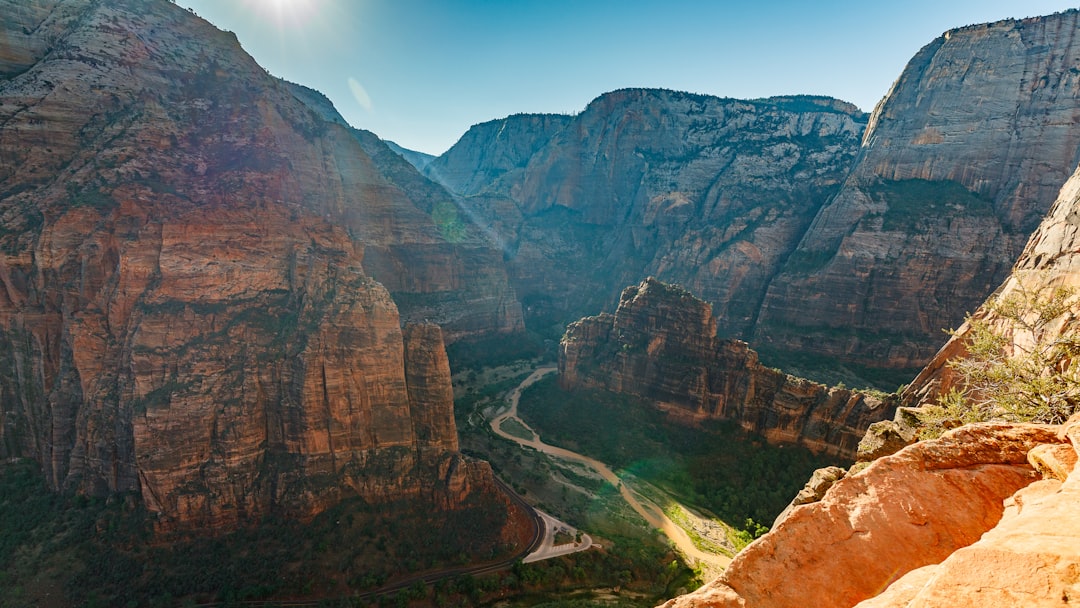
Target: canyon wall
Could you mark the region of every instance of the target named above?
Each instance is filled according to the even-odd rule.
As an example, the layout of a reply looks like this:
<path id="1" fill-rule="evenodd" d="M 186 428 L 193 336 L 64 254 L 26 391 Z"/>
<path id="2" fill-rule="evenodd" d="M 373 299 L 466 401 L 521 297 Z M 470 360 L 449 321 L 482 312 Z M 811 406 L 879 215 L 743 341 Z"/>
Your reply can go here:
<path id="1" fill-rule="evenodd" d="M 1047 297 L 1050 291 L 1059 287 L 1080 291 L 1080 183 L 1079 168 L 1064 185 L 1049 213 L 1029 240 L 1013 269 L 1012 274 L 994 291 L 994 296 L 1002 298 L 1019 297 L 1025 292 L 1033 297 L 1037 294 Z M 948 364 L 950 360 L 967 355 L 964 345 L 970 334 L 970 326 L 964 323 L 905 390 L 903 398 L 906 403 L 913 404 L 931 402 L 954 386 L 958 380 Z M 1009 352 L 1016 352 L 1017 347 L 1027 347 L 1030 340 L 1037 337 L 1047 344 L 1080 330 L 1080 322 L 1074 314 L 1065 314 L 1042 325 L 1041 335 L 1037 336 L 1011 331 L 1011 324 L 983 306 L 972 314 L 973 319 L 987 322 L 999 332 L 1013 334 Z M 1035 310 L 1026 315 L 1033 321 L 1036 317 Z"/>
<path id="2" fill-rule="evenodd" d="M 512 282 L 533 325 L 542 328 L 614 306 L 622 287 L 652 275 L 683 285 L 713 303 L 722 335 L 748 335 L 769 280 L 790 253 L 820 207 L 835 193 L 855 158 L 867 117 L 849 104 L 822 97 L 791 97 L 744 101 L 662 90 L 628 89 L 602 95 L 574 117 L 519 115 L 473 127 L 455 146 L 427 166 L 425 171 L 463 197 L 458 202 L 505 247 Z"/>
<path id="3" fill-rule="evenodd" d="M 954 328 L 1004 280 L 1028 238 L 1053 203 L 1058 190 L 1076 166 L 1080 149 L 1080 131 L 1074 127 L 1080 107 L 1080 48 L 1080 12 L 1074 11 L 1043 17 L 953 29 L 923 48 L 911 61 L 871 117 L 858 160 L 839 193 L 820 211 L 781 274 L 770 283 L 752 339 L 755 344 L 843 358 L 877 366 L 922 367 L 942 343 L 942 329 Z"/>
<path id="4" fill-rule="evenodd" d="M 1060 426 L 995 423 L 970 425 L 948 432 L 940 439 L 893 447 L 895 453 L 873 460 L 862 471 L 853 470 L 827 490 L 820 502 L 790 507 L 770 532 L 741 552 L 722 576 L 695 592 L 666 603 L 667 608 L 742 606 L 760 608 L 803 605 L 870 608 L 1061 606 L 1080 598 L 1080 531 L 1077 527 L 1080 484 L 1076 464 L 1080 456 L 1080 417 L 1079 413 Z M 999 297 L 1059 287 L 1080 288 L 1080 169 L 1061 188 L 1052 209 L 1029 240 L 1008 279 L 994 293 Z M 1033 341 L 1075 340 L 1078 304 L 1075 294 L 1062 314 L 1041 319 L 1036 307 L 1021 308 L 1021 317 L 1042 329 L 1035 337 L 983 306 L 972 314 L 1003 337 L 1006 354 L 1029 348 Z M 968 355 L 964 345 L 971 327 L 965 324 L 901 396 L 908 405 L 929 405 L 958 381 L 948 363 Z M 792 572 L 798 572 L 798 584 L 790 584 Z"/>
<path id="5" fill-rule="evenodd" d="M 683 290 L 649 278 L 637 286 L 625 288 L 616 313 L 585 318 L 569 326 L 560 346 L 559 377 L 564 388 L 587 386 L 635 395 L 656 403 L 658 407 L 688 421 L 716 418 L 736 420 L 743 429 L 762 435 L 771 442 L 803 445 L 813 450 L 853 459 L 859 441 L 869 424 L 892 416 L 895 404 L 845 388 L 831 388 L 763 366 L 745 342 L 715 338 L 716 323 L 710 305 Z"/>
<path id="6" fill-rule="evenodd" d="M 355 133 L 320 116 L 243 52 L 234 38 L 172 3 L 154 0 L 2 2 L 0 9 L 0 250 L 0 458 L 29 457 L 39 462 L 52 489 L 99 495 L 134 492 L 158 518 L 159 526 L 213 529 L 269 514 L 312 515 L 351 491 L 371 501 L 417 495 L 452 508 L 475 490 L 499 500 L 489 468 L 458 455 L 448 368 L 439 326 L 403 324 L 392 294 L 415 299 L 458 336 L 520 328 L 520 309 L 504 279 L 496 294 L 466 283 L 475 266 L 497 276 L 499 254 L 469 226 L 448 233 L 436 208 L 440 191 L 388 150 L 393 169 L 365 149 Z M 406 180 L 428 188 L 411 199 Z M 440 301 L 454 299 L 454 309 L 439 308 Z"/>
<path id="7" fill-rule="evenodd" d="M 600 96 L 578 115 L 562 119 L 517 116 L 477 126 L 428 168 L 428 175 L 444 182 L 505 248 L 512 280 L 532 326 L 543 328 L 613 307 L 621 288 L 648 276 L 683 285 L 713 305 L 720 336 L 744 339 L 767 354 L 791 355 L 826 370 L 839 362 L 868 368 L 921 369 L 941 344 L 943 329 L 956 327 L 1002 280 L 1080 157 L 1080 132 L 1073 128 L 1080 105 L 1080 48 L 1075 37 L 1080 11 L 959 28 L 930 43 L 915 56 L 869 119 L 847 104 L 826 98 L 796 97 L 743 101 L 655 90 L 620 90 Z"/>

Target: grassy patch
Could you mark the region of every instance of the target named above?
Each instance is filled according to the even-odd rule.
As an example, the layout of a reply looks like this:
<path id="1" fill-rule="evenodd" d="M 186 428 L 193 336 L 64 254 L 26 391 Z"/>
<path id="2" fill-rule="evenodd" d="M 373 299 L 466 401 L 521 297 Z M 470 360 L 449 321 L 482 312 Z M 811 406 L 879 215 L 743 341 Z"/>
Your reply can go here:
<path id="1" fill-rule="evenodd" d="M 502 431 L 515 437 L 530 441 L 534 438 L 534 434 L 517 420 L 512 418 L 508 418 L 501 423 L 500 427 Z"/>
<path id="2" fill-rule="evenodd" d="M 903 180 L 880 180 L 864 187 L 864 192 L 872 199 L 886 203 L 887 209 L 882 218 L 884 230 L 911 232 L 938 224 L 944 219 L 959 216 L 994 216 L 993 201 L 969 190 L 957 182 L 948 180 L 936 181 L 917 179 Z"/>
<path id="3" fill-rule="evenodd" d="M 711 421 L 699 427 L 691 427 L 670 421 L 665 414 L 639 399 L 599 390 L 563 391 L 553 378 L 546 378 L 524 391 L 518 412 L 545 440 L 591 456 L 653 484 L 685 503 L 714 513 L 722 520 L 744 530 L 758 531 L 758 523 L 770 523 L 787 505 L 815 469 L 837 463 L 835 459 L 816 456 L 804 448 L 771 446 L 758 437 L 748 435 L 731 422 Z"/>

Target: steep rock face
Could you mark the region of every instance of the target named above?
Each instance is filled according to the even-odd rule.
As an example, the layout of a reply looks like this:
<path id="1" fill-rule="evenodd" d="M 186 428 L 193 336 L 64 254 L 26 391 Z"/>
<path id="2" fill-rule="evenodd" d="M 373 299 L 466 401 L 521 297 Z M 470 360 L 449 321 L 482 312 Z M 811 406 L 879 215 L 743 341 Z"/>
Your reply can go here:
<path id="1" fill-rule="evenodd" d="M 651 274 L 684 285 L 713 303 L 722 335 L 748 336 L 769 280 L 796 245 L 815 214 L 839 186 L 854 159 L 867 117 L 852 106 L 829 98 L 801 97 L 743 101 L 659 90 L 630 89 L 604 94 L 573 118 L 520 116 L 475 126 L 461 141 L 428 167 L 427 173 L 466 197 L 459 201 L 505 248 L 513 283 L 533 324 L 564 321 L 613 304 L 621 288 Z"/>
<path id="2" fill-rule="evenodd" d="M 1080 168 L 1063 185 L 1051 210 L 1030 238 L 1014 267 L 1013 272 L 995 292 L 1000 298 L 1017 294 L 1023 289 L 1033 294 L 1050 287 L 1059 286 L 1080 289 L 1080 185 Z M 955 384 L 955 375 L 948 366 L 949 361 L 967 355 L 964 346 L 970 328 L 964 324 L 907 388 L 903 396 L 906 403 L 930 402 Z M 1051 343 L 1057 336 L 1080 329 L 1080 323 L 1074 315 L 1068 314 L 1046 325 L 1044 339 Z M 985 308 L 980 308 L 973 314 L 974 318 L 986 321 L 1004 331 L 1008 325 Z"/>
<path id="3" fill-rule="evenodd" d="M 936 440 L 917 443 L 894 455 L 877 460 L 865 470 L 834 483 L 822 501 L 796 507 L 771 531 L 744 549 L 718 579 L 694 593 L 665 603 L 666 608 L 744 607 L 767 608 L 814 606 L 825 608 L 849 607 L 877 595 L 905 573 L 936 563 L 976 541 L 1002 518 L 1005 500 L 1038 478 L 1026 461 L 1027 452 L 1040 444 L 1060 442 L 1057 428 L 1037 425 L 983 425 L 962 427 Z M 957 603 L 947 605 L 981 605 Z"/>
<path id="4" fill-rule="evenodd" d="M 0 457 L 32 457 L 40 463 L 52 488 L 97 494 L 137 492 L 165 527 L 227 525 L 271 512 L 310 516 L 351 488 L 370 500 L 423 494 L 451 507 L 473 491 L 494 491 L 489 469 L 463 461 L 456 451 L 447 367 L 438 327 L 415 327 L 404 331 L 392 296 L 365 271 L 371 258 L 399 261 L 401 275 L 420 290 L 453 289 L 456 278 L 440 277 L 445 268 L 466 262 L 442 260 L 414 270 L 403 263 L 448 246 L 435 221 L 386 177 L 349 131 L 321 119 L 241 51 L 235 39 L 169 2 L 124 0 L 106 3 L 70 0 L 55 2 L 0 2 L 1 24 L 0 139 Z"/>
<path id="5" fill-rule="evenodd" d="M 659 407 L 691 419 L 717 418 L 737 420 L 742 427 L 779 443 L 799 443 L 814 450 L 853 458 L 860 437 L 871 423 L 891 416 L 893 407 L 876 398 L 846 389 L 830 388 L 762 366 L 744 341 L 717 339 L 711 306 L 685 291 L 648 278 L 638 286 L 625 289 L 616 313 L 585 318 L 569 326 L 561 344 L 559 361 L 560 381 L 565 387 L 594 386 L 639 396 L 657 402 Z"/>
<path id="6" fill-rule="evenodd" d="M 289 91 L 326 121 L 345 127 L 371 161 L 381 178 L 408 201 L 394 200 L 395 204 L 413 206 L 430 217 L 420 229 L 422 239 L 410 232 L 413 228 L 395 231 L 390 241 L 366 246 L 365 269 L 391 291 L 404 319 L 408 321 L 432 321 L 442 325 L 448 342 L 503 333 L 516 333 L 524 329 L 521 306 L 509 282 L 501 252 L 457 205 L 451 195 L 441 186 L 421 175 L 413 165 L 387 143 L 371 132 L 350 127 L 324 95 L 305 86 L 280 81 Z"/>
<path id="7" fill-rule="evenodd" d="M 871 117 L 858 161 L 838 195 L 819 213 L 781 274 L 772 281 L 753 335 L 753 343 L 834 356 L 874 366 L 921 367 L 938 349 L 942 328 L 956 327 L 1006 276 L 1026 240 L 1051 205 L 1060 186 L 1076 166 L 1080 144 L 1080 131 L 1074 127 L 1080 106 L 1080 42 L 1075 35 L 1080 25 L 1080 12 L 1072 11 L 1052 16 L 966 27 L 948 32 L 922 49 L 912 60 Z"/>
<path id="8" fill-rule="evenodd" d="M 426 165 L 423 172 L 457 194 L 467 196 L 481 194 L 487 191 L 496 192 L 505 191 L 519 181 L 530 159 L 571 122 L 571 116 L 552 114 L 519 114 L 473 126 L 449 150 Z"/>

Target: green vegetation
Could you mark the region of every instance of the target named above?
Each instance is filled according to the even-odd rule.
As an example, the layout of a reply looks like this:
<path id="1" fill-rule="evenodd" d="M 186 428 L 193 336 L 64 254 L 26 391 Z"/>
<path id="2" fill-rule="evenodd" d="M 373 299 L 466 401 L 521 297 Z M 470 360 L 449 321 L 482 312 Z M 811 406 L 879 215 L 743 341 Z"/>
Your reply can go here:
<path id="1" fill-rule="evenodd" d="M 34 463 L 28 461 L 4 465 L 0 470 L 0 587 L 0 607 L 39 605 L 44 593 L 61 594 L 64 604 L 84 606 L 172 606 L 187 602 L 227 602 L 295 597 L 318 598 L 346 598 L 416 573 L 501 557 L 509 550 L 497 536 L 506 515 L 505 509 L 489 499 L 473 501 L 463 509 L 446 512 L 417 498 L 373 506 L 355 498 L 343 502 L 306 524 L 272 516 L 259 525 L 214 538 L 187 536 L 163 540 L 152 536 L 150 520 L 135 495 L 101 500 L 49 493 Z"/>
<path id="2" fill-rule="evenodd" d="M 513 436 L 521 438 L 525 440 L 530 441 L 534 438 L 534 434 L 517 420 L 512 418 L 503 421 L 500 426 L 503 431 Z"/>
<path id="3" fill-rule="evenodd" d="M 519 360 L 540 358 L 553 361 L 555 356 L 555 344 L 532 332 L 508 336 L 499 336 L 474 340 L 464 340 L 455 342 L 447 347 L 447 354 L 452 368 L 455 372 L 486 367 L 495 367 L 510 364 Z M 395 294 L 395 301 L 400 296 Z"/>
<path id="4" fill-rule="evenodd" d="M 755 533 L 760 531 L 758 522 L 770 523 L 786 506 L 815 469 L 837 463 L 833 460 L 815 456 L 803 448 L 770 446 L 761 439 L 748 435 L 731 422 L 710 421 L 696 427 L 676 423 L 646 402 L 628 396 L 597 390 L 563 391 L 552 377 L 535 384 L 523 393 L 518 412 L 548 442 L 586 454 L 653 484 L 687 504 L 712 512 L 724 521 Z"/>
<path id="5" fill-rule="evenodd" d="M 871 199 L 883 202 L 888 206 L 882 218 L 884 230 L 891 231 L 914 232 L 940 223 L 943 218 L 955 216 L 994 216 L 993 201 L 967 189 L 960 183 L 948 180 L 934 181 L 918 179 L 902 180 L 880 180 L 864 187 L 864 191 Z"/>
<path id="6" fill-rule="evenodd" d="M 595 544 L 604 547 L 516 568 L 514 577 L 521 585 L 507 591 L 501 606 L 653 606 L 670 597 L 693 589 L 701 584 L 700 575 L 679 561 L 664 539 L 635 514 L 621 497 L 616 487 L 593 474 L 589 469 L 561 462 L 495 435 L 483 414 L 503 407 L 506 394 L 531 372 L 531 366 L 520 363 L 516 365 L 459 373 L 455 378 L 455 409 L 463 453 L 486 459 L 497 475 L 534 505 L 590 535 Z M 614 587 L 620 588 L 616 594 L 609 590 Z"/>
<path id="7" fill-rule="evenodd" d="M 771 348 L 767 346 L 752 345 L 759 355 L 759 360 L 765 365 L 799 377 L 806 378 L 831 386 L 846 386 L 871 391 L 895 392 L 897 388 L 908 382 L 918 374 L 920 368 L 892 369 L 875 368 L 848 362 L 840 361 L 830 357 L 802 352 Z"/>
<path id="8" fill-rule="evenodd" d="M 949 366 L 958 373 L 960 380 L 957 387 L 941 397 L 936 405 L 928 407 L 920 437 L 936 437 L 949 428 L 968 423 L 993 420 L 1060 424 L 1080 408 L 1080 335 L 1072 328 L 1061 329 L 1062 318 L 1071 313 L 1076 303 L 1075 289 L 1058 286 L 1048 286 L 1042 278 L 1030 281 L 1044 286 L 1036 288 L 1025 285 L 1022 276 L 1017 289 L 1007 295 L 991 297 L 982 308 L 997 322 L 992 322 L 983 314 L 966 317 L 968 331 L 963 334 L 952 331 L 953 336 L 962 336 L 968 356 L 950 361 Z"/>

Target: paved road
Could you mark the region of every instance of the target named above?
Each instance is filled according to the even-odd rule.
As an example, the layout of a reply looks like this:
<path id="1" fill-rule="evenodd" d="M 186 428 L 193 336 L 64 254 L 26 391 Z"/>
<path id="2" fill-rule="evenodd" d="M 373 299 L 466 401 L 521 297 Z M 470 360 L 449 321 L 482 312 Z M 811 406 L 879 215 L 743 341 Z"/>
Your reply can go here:
<path id="1" fill-rule="evenodd" d="M 544 532 L 543 539 L 538 548 L 523 559 L 523 563 L 530 563 L 586 550 L 592 547 L 592 540 L 589 535 L 585 534 L 544 512 L 536 510 L 537 514 L 544 520 Z M 572 536 L 581 535 L 581 541 L 556 545 L 554 541 L 557 531 L 562 531 Z"/>
<path id="2" fill-rule="evenodd" d="M 702 551 L 695 546 L 686 532 L 666 516 L 661 509 L 651 502 L 634 494 L 608 466 L 601 462 L 580 454 L 542 442 L 538 433 L 517 416 L 518 403 L 523 390 L 545 376 L 558 370 L 553 366 L 546 366 L 537 369 L 509 394 L 510 409 L 492 419 L 491 427 L 498 435 L 552 456 L 585 464 L 596 471 L 601 477 L 618 488 L 623 499 L 642 517 L 651 525 L 659 529 L 674 543 L 678 550 L 688 557 L 701 561 L 718 568 L 725 568 L 731 561 L 729 557 Z M 501 429 L 502 422 L 512 417 L 524 427 L 532 431 L 533 439 L 529 440 L 508 434 Z"/>

